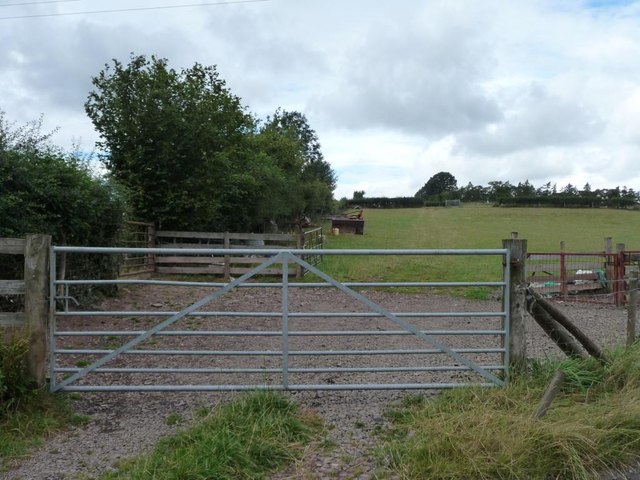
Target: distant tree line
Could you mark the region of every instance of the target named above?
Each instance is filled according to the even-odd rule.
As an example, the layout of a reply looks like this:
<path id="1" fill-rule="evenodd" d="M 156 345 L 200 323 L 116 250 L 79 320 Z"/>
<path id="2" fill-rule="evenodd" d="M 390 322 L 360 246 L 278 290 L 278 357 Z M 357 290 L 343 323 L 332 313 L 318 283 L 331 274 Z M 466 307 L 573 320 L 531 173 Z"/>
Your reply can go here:
<path id="1" fill-rule="evenodd" d="M 592 189 L 588 182 L 581 190 L 571 184 L 559 188 L 550 182 L 536 188 L 527 180 L 514 185 L 507 181 L 490 181 L 487 186 L 473 185 L 470 181 L 465 187 L 458 187 L 456 178 L 450 172 L 439 172 L 434 175 L 411 197 L 383 197 L 367 198 L 364 191 L 354 191 L 352 199 L 341 198 L 340 206 L 344 208 L 357 205 L 370 208 L 405 208 L 427 206 L 444 206 L 447 200 L 459 200 L 463 202 L 477 202 L 492 203 L 496 205 L 510 206 L 591 207 L 627 208 L 640 204 L 640 192 L 636 192 L 633 188 L 623 187 Z"/>
<path id="2" fill-rule="evenodd" d="M 550 182 L 536 188 L 527 180 L 516 185 L 512 184 L 508 181 L 490 181 L 487 186 L 473 185 L 470 181 L 465 187 L 458 187 L 455 177 L 448 172 L 439 172 L 430 178 L 424 186 L 414 196 L 428 202 L 443 202 L 447 200 L 457 199 L 466 202 L 487 202 L 507 206 L 549 206 L 572 207 L 601 207 L 626 208 L 640 203 L 640 193 L 631 188 L 623 187 L 592 189 L 588 182 L 581 190 L 570 183 L 560 188 Z"/>
<path id="3" fill-rule="evenodd" d="M 332 207 L 337 177 L 323 157 L 317 135 L 302 113 L 278 109 L 264 120 L 257 119 L 228 88 L 214 66 L 196 65 L 179 71 L 169 67 L 166 59 L 132 55 L 126 65 L 116 60 L 106 66 L 93 80 L 93 88 L 84 107 L 100 136 L 100 158 L 110 174 L 128 189 L 132 209 L 136 216 L 152 221 L 164 229 L 212 231 L 262 231 L 275 224 L 284 225 L 302 215 L 311 216 L 328 212 Z"/>

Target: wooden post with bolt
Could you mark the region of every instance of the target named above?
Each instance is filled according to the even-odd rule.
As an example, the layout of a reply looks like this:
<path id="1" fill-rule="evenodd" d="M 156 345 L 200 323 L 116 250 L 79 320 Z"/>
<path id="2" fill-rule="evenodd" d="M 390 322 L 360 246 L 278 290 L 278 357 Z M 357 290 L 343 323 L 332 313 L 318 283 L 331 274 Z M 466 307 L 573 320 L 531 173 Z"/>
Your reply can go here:
<path id="1" fill-rule="evenodd" d="M 510 298 L 509 325 L 509 344 L 510 364 L 516 366 L 521 366 L 525 364 L 526 360 L 526 332 L 525 328 L 526 312 L 526 283 L 525 270 L 527 247 L 527 241 L 522 239 L 505 239 L 503 242 L 503 248 L 510 250 L 510 265 L 508 266 L 510 273 L 510 285 L 508 286 Z"/>
<path id="2" fill-rule="evenodd" d="M 24 270 L 25 292 L 25 323 L 30 335 L 30 343 L 27 361 L 28 372 L 36 382 L 37 387 L 44 387 L 45 379 L 47 352 L 47 322 L 49 310 L 48 300 L 49 274 L 48 264 L 51 241 L 51 235 L 28 235 L 26 238 Z"/>

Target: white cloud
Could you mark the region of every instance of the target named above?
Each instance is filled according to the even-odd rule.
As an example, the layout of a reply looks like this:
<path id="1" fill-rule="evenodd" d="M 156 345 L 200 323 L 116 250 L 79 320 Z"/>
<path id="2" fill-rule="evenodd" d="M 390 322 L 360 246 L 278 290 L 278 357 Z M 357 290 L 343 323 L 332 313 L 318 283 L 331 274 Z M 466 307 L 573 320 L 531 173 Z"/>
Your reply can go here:
<path id="1" fill-rule="evenodd" d="M 524 1 L 489 0 L 373 2 L 362 0 L 273 0 L 262 3 L 99 15 L 0 21 L 0 107 L 11 121 L 24 122 L 45 114 L 45 128 L 62 127 L 55 139 L 65 149 L 78 137 L 88 151 L 97 137 L 82 108 L 91 86 L 90 80 L 112 57 L 126 62 L 130 53 L 165 56 L 175 68 L 215 64 L 230 88 L 254 112 L 263 117 L 279 107 L 303 111 L 318 133 L 325 155 L 339 174 L 337 197 L 350 196 L 354 190 L 364 190 L 370 195 L 413 195 L 435 172 L 451 171 L 461 184 L 503 180 L 582 185 L 588 181 L 595 187 L 627 185 L 640 190 L 640 177 L 635 168 L 640 152 L 640 63 L 640 2 Z M 85 10 L 152 6 L 150 1 L 96 0 Z M 73 3 L 11 8 L 11 13 L 82 10 Z"/>

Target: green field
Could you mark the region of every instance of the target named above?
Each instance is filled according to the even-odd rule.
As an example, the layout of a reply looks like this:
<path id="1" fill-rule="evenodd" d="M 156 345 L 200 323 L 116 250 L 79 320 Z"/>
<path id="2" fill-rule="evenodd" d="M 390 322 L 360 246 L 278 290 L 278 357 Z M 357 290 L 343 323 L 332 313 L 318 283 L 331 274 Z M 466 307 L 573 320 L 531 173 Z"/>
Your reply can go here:
<path id="1" fill-rule="evenodd" d="M 613 243 L 625 243 L 628 250 L 640 250 L 640 212 L 624 210 L 602 209 L 522 208 L 499 208 L 486 205 L 469 204 L 457 208 L 373 209 L 364 211 L 365 235 L 327 235 L 326 249 L 489 249 L 502 247 L 502 239 L 510 238 L 512 232 L 519 232 L 519 238 L 527 240 L 529 252 L 559 252 L 560 241 L 564 241 L 568 252 L 603 252 L 605 237 L 613 237 Z M 341 280 L 364 281 L 389 280 L 401 281 L 456 281 L 467 280 L 478 281 L 499 279 L 501 270 L 497 257 L 357 257 L 340 259 L 325 257 L 324 269 Z"/>

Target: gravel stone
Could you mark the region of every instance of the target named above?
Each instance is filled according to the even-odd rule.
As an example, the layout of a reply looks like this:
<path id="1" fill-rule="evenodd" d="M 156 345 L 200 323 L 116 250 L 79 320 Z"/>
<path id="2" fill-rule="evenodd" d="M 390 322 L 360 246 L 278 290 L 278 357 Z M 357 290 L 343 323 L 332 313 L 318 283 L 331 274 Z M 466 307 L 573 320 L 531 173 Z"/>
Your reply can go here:
<path id="1" fill-rule="evenodd" d="M 159 439 L 189 425 L 198 406 L 212 406 L 228 401 L 238 394 L 231 392 L 195 393 L 146 393 L 132 392 L 106 393 L 74 394 L 73 406 L 76 412 L 90 417 L 89 423 L 57 434 L 48 439 L 45 445 L 14 465 L 5 475 L 5 479 L 56 479 L 93 478 L 113 468 L 118 461 L 149 451 Z M 295 391 L 290 394 L 303 408 L 312 410 L 324 419 L 328 435 L 324 445 L 309 445 L 301 460 L 272 476 L 272 480 L 297 479 L 359 479 L 395 478 L 383 472 L 373 453 L 377 440 L 374 432 L 386 426 L 385 409 L 409 395 L 421 394 L 432 395 L 436 391 L 357 390 L 353 391 Z M 103 310 L 140 310 L 156 308 L 178 309 L 196 301 L 209 291 L 205 288 L 140 286 L 127 288 L 116 298 L 106 300 L 99 308 Z M 626 310 L 602 305 L 556 303 L 588 336 L 605 346 L 623 342 L 626 329 Z M 375 291 L 366 294 L 377 302 L 395 311 L 497 311 L 500 305 L 494 301 L 475 301 L 436 295 L 391 293 Z M 304 288 L 291 291 L 291 311 L 366 311 L 342 293 L 325 289 Z M 246 311 L 279 311 L 280 294 L 274 289 L 241 289 L 221 298 L 215 308 Z M 561 356 L 561 352 L 530 318 L 527 325 L 527 347 L 529 357 Z M 297 337 L 292 348 L 308 348 L 313 338 L 313 348 L 353 348 L 353 341 L 361 342 L 356 348 L 374 348 L 375 342 L 368 337 L 342 337 L 327 347 L 328 338 Z M 95 329 L 122 329 L 122 319 L 100 317 L 98 328 L 95 318 L 60 319 L 60 328 Z M 185 323 L 195 329 L 205 329 L 214 320 L 218 329 L 245 329 L 250 328 L 237 319 L 200 317 Z M 158 341 L 170 348 L 196 349 L 204 346 L 200 337 L 160 337 Z M 228 336 L 220 340 L 208 338 L 206 347 L 225 345 L 223 349 L 248 348 L 247 340 Z M 640 479 L 637 468 L 623 473 L 603 475 L 603 480 Z M 365 328 L 371 322 L 382 321 L 380 328 L 389 328 L 382 320 L 349 318 L 349 329 Z M 279 339 L 256 339 L 257 344 L 250 348 L 279 348 Z M 333 365 L 347 366 L 356 365 L 358 360 L 349 355 L 332 359 Z M 139 364 L 138 356 L 129 355 L 117 360 L 118 366 Z M 253 322 L 270 330 L 278 320 L 254 318 Z M 323 318 L 323 323 L 306 325 L 300 320 L 296 328 L 322 329 L 329 320 Z M 140 329 L 158 322 L 153 319 L 139 318 L 133 328 Z M 345 377 L 349 383 L 366 381 L 362 374 L 352 373 Z M 447 381 L 470 378 L 466 372 L 443 377 Z M 167 418 L 176 414 L 185 420 L 177 425 L 168 425 Z M 495 342 L 495 338 L 481 337 L 473 342 L 478 346 Z M 317 380 L 339 382 L 345 379 L 323 374 Z M 404 344 L 409 337 L 392 338 L 392 345 Z M 202 360 L 195 357 L 187 360 L 187 365 L 197 366 Z M 438 328 L 446 326 L 453 319 L 439 319 Z M 118 382 L 118 376 L 105 375 L 106 382 Z M 150 374 L 144 382 L 155 383 L 159 377 Z M 466 328 L 472 328 L 476 319 L 468 318 Z M 393 366 L 401 360 L 391 357 L 386 360 Z M 72 356 L 67 361 L 72 365 L 78 359 Z M 206 362 L 219 366 L 213 358 Z M 346 322 L 343 317 L 331 322 Z M 234 367 L 241 361 L 232 358 Z"/>

